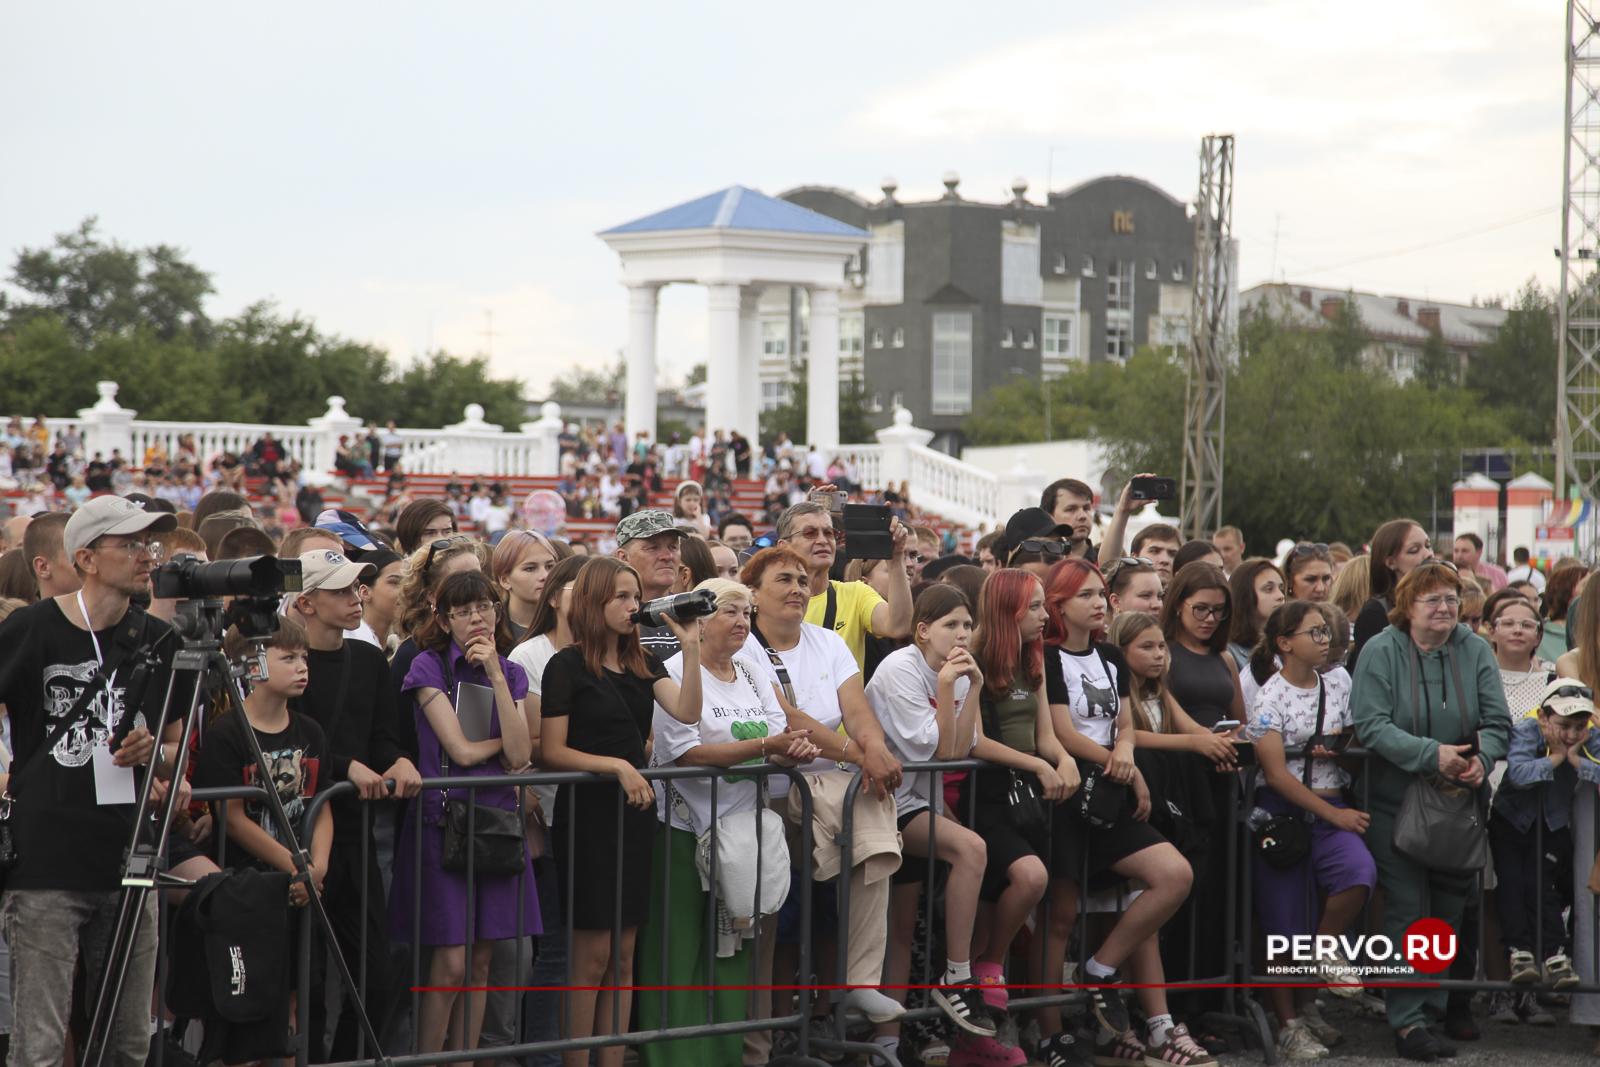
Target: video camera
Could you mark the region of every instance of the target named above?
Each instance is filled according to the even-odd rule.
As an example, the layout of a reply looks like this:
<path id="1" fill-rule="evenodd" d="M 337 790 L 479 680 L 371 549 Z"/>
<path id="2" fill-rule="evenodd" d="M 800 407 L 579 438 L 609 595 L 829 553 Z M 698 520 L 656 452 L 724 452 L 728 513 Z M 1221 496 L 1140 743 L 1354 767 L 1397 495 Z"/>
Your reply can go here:
<path id="1" fill-rule="evenodd" d="M 220 636 L 227 626 L 236 623 L 248 639 L 265 639 L 276 630 L 278 603 L 283 594 L 302 591 L 301 560 L 262 556 L 205 563 L 192 553 L 181 553 L 152 572 L 152 597 L 181 601 L 172 625 L 182 638 L 194 639 Z M 220 599 L 231 596 L 233 601 L 224 614 Z"/>

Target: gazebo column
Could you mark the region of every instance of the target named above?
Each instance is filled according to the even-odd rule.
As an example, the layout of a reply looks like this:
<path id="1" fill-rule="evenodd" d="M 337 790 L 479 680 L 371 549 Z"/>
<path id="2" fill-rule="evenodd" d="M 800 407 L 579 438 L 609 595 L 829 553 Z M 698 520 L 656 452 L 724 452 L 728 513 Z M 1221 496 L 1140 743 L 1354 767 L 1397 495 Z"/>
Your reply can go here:
<path id="1" fill-rule="evenodd" d="M 641 430 L 647 431 L 650 441 L 656 440 L 656 361 L 657 301 L 661 283 L 629 284 L 629 339 L 627 353 L 627 378 L 625 402 L 625 426 L 630 441 Z"/>
<path id="2" fill-rule="evenodd" d="M 739 318 L 738 385 L 738 416 L 735 425 L 751 442 L 754 449 L 759 450 L 759 416 L 761 404 L 760 364 L 761 356 L 761 333 L 758 312 L 762 289 L 754 286 L 743 286 L 741 290 Z"/>
<path id="3" fill-rule="evenodd" d="M 740 378 L 739 360 L 741 287 L 737 282 L 708 282 L 708 338 L 706 412 L 706 427 L 708 440 L 714 430 L 729 431 L 739 422 Z"/>
<path id="4" fill-rule="evenodd" d="M 838 403 L 839 395 L 839 288 L 830 286 L 813 286 L 809 288 L 810 312 L 807 403 L 807 443 L 816 445 L 819 451 L 835 448 L 839 443 Z"/>

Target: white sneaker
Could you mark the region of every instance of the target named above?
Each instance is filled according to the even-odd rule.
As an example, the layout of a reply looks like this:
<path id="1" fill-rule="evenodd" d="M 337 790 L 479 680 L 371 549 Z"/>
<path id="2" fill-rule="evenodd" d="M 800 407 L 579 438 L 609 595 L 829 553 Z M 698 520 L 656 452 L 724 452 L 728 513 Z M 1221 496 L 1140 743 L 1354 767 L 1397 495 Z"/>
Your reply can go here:
<path id="1" fill-rule="evenodd" d="M 1343 1035 L 1339 1030 L 1327 1022 L 1321 1013 L 1320 1005 L 1314 1001 L 1299 1009 L 1299 1017 L 1320 1043 L 1326 1047 L 1330 1047 L 1342 1041 Z"/>
<path id="2" fill-rule="evenodd" d="M 1315 1036 L 1302 1019 L 1298 1018 L 1291 1021 L 1280 1029 L 1277 1044 L 1277 1049 L 1280 1057 L 1287 1060 L 1312 1060 L 1328 1057 L 1331 1053 Z"/>
<path id="3" fill-rule="evenodd" d="M 861 988 L 852 990 L 846 993 L 844 1000 L 847 1010 L 851 1009 L 861 1012 L 871 1022 L 875 1024 L 887 1023 L 900 1018 L 906 1013 L 905 1007 L 876 989 Z"/>
<path id="4" fill-rule="evenodd" d="M 1334 949 L 1329 957 L 1318 962 L 1318 978 L 1328 986 L 1330 992 L 1338 996 L 1348 998 L 1359 998 L 1363 990 L 1363 985 L 1353 966 L 1338 949 Z"/>

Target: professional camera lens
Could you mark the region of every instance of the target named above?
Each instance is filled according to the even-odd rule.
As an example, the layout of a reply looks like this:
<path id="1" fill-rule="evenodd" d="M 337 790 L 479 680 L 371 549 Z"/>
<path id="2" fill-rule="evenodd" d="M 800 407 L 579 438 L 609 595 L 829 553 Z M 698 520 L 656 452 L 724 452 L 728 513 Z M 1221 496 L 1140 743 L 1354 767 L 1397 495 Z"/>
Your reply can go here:
<path id="1" fill-rule="evenodd" d="M 641 605 L 633 617 L 635 623 L 652 626 L 664 626 L 668 618 L 681 622 L 714 614 L 716 610 L 715 597 L 709 590 L 693 590 L 655 599 Z"/>
<path id="2" fill-rule="evenodd" d="M 301 565 L 299 559 L 280 559 L 270 556 L 259 556 L 202 564 L 194 554 L 183 553 L 152 571 L 152 596 L 159 599 L 188 599 L 234 597 L 269 597 L 302 590 Z"/>

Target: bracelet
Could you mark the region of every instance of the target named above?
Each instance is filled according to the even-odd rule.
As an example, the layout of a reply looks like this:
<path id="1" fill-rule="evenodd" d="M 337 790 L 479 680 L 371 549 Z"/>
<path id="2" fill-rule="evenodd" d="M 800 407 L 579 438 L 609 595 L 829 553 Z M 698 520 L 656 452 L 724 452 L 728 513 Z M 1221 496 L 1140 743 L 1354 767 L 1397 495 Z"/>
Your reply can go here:
<path id="1" fill-rule="evenodd" d="M 765 760 L 766 757 L 765 746 L 767 738 L 763 735 L 760 739 L 760 743 L 761 759 Z"/>
<path id="2" fill-rule="evenodd" d="M 840 762 L 846 762 L 845 758 L 848 750 L 848 746 L 854 738 L 847 737 L 841 752 Z"/>

